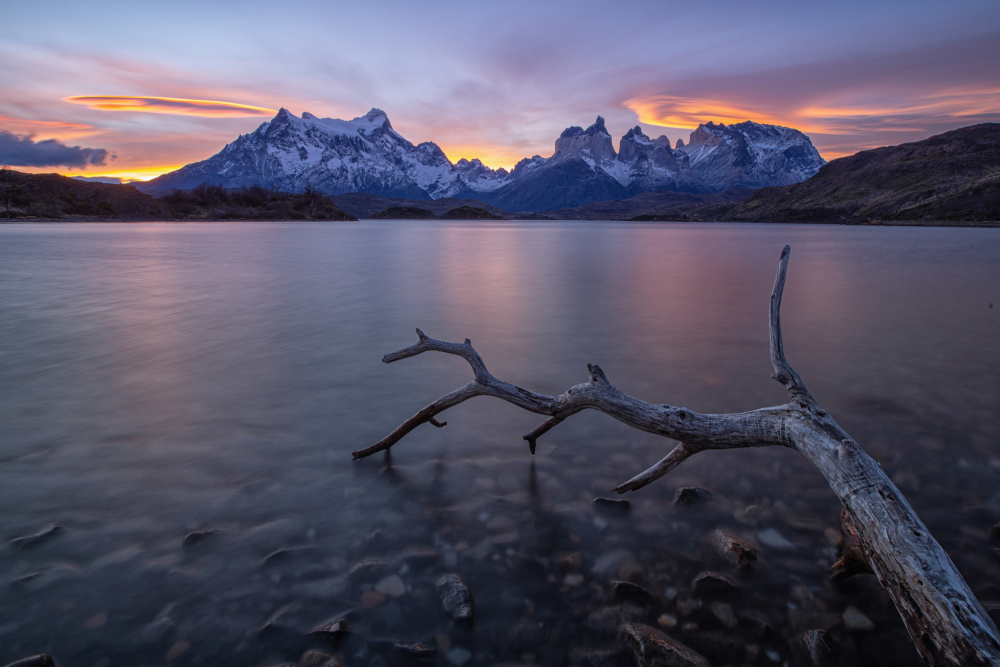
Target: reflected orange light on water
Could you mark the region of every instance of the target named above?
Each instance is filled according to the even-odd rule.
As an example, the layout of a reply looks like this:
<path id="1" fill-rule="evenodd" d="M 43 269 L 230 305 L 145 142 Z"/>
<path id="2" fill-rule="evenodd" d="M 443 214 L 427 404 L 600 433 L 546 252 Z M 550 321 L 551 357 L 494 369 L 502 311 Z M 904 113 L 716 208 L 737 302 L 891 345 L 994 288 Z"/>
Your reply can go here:
<path id="1" fill-rule="evenodd" d="M 489 249 L 478 247 L 482 235 L 464 226 L 446 229 L 442 235 L 443 240 L 438 267 L 438 281 L 449 307 L 456 309 L 452 316 L 457 322 L 468 316 L 467 309 L 483 309 L 478 318 L 484 322 L 503 322 L 505 326 L 517 328 L 528 324 L 529 314 L 527 307 L 528 275 L 519 267 L 523 254 L 518 240 L 524 237 L 516 235 L 513 230 L 491 229 Z"/>

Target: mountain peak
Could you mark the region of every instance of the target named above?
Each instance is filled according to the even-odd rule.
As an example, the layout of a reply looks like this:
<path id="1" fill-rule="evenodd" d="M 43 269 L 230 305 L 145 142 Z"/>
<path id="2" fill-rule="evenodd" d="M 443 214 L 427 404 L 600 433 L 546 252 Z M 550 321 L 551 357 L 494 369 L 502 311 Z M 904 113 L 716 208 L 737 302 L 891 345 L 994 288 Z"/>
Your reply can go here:
<path id="1" fill-rule="evenodd" d="M 379 117 L 383 117 L 388 121 L 387 114 L 382 110 L 377 108 L 373 108 L 365 114 L 364 119 L 370 122 L 375 122 Z"/>
<path id="2" fill-rule="evenodd" d="M 300 117 L 304 120 L 315 120 L 318 118 L 317 117 L 307 111 L 303 111 Z"/>
<path id="3" fill-rule="evenodd" d="M 637 141 L 643 143 L 651 143 L 650 139 L 642 130 L 640 126 L 637 125 L 631 129 L 623 136 L 622 141 L 629 141 L 627 140 Z"/>
<path id="4" fill-rule="evenodd" d="M 596 120 L 595 123 L 588 127 L 584 134 L 594 134 L 601 133 L 610 135 L 605 126 L 605 119 L 599 115 Z"/>

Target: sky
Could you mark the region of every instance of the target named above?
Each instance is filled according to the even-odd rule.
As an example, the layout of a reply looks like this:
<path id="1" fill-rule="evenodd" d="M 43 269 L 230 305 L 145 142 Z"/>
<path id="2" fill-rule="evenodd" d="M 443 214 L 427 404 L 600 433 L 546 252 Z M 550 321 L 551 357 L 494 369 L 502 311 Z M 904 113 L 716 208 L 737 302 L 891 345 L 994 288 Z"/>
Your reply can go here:
<path id="1" fill-rule="evenodd" d="M 983 122 L 1000 122 L 1000 0 L 786 2 L 623 0 L 613 2 L 550 0 L 488 2 L 407 0 L 262 2 L 213 0 L 158 2 L 0 0 L 0 163 L 25 171 L 146 179 L 210 157 L 230 141 L 269 120 L 279 108 L 348 120 L 377 107 L 386 111 L 395 130 L 414 143 L 434 140 L 451 160 L 478 158 L 491 167 L 510 167 L 523 157 L 552 155 L 555 138 L 569 125 L 589 126 L 601 114 L 615 141 L 636 124 L 652 137 L 686 138 L 699 123 L 753 121 L 791 126 L 805 132 L 827 160 L 869 148 L 918 140 L 944 131 Z"/>

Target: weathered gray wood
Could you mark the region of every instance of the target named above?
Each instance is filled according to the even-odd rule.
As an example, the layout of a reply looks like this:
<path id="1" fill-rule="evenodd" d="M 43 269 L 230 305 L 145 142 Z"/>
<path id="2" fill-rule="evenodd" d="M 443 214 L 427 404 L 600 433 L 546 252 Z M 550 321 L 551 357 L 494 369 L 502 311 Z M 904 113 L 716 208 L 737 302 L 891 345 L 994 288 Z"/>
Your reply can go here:
<path id="1" fill-rule="evenodd" d="M 422 409 L 378 443 L 353 453 L 355 460 L 389 448 L 422 423 L 443 424 L 434 418 L 441 412 L 474 396 L 493 396 L 549 418 L 525 437 L 533 454 L 538 437 L 584 408 L 599 410 L 632 427 L 679 441 L 664 459 L 614 489 L 618 492 L 634 491 L 658 479 L 691 456 L 705 450 L 778 445 L 798 450 L 818 468 L 842 503 L 860 541 L 861 554 L 893 600 L 922 659 L 929 665 L 1000 665 L 1000 632 L 939 544 L 934 539 L 881 467 L 819 406 L 784 355 L 780 324 L 780 306 L 790 253 L 788 245 L 782 250 L 770 304 L 770 354 L 775 377 L 789 392 L 789 404 L 733 414 L 701 414 L 682 407 L 651 404 L 632 397 L 613 386 L 599 366 L 589 365 L 590 379 L 557 396 L 542 395 L 505 382 L 492 375 L 468 339 L 460 344 L 431 339 L 418 329 L 418 343 L 383 357 L 385 364 L 433 350 L 463 357 L 473 369 L 475 380 Z"/>

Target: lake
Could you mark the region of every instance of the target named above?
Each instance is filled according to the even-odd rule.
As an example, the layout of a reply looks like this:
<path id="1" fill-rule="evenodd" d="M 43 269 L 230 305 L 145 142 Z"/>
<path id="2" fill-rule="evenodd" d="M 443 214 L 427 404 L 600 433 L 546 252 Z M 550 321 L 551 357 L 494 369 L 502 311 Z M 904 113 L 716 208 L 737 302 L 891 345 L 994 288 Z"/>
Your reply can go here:
<path id="1" fill-rule="evenodd" d="M 767 308 L 781 247 L 793 247 L 782 312 L 786 354 L 817 400 L 886 469 L 984 603 L 1000 600 L 1000 563 L 989 533 L 1000 514 L 1000 230 L 682 223 L 376 221 L 349 223 L 0 224 L 0 664 L 45 651 L 60 665 L 275 665 L 297 662 L 310 648 L 341 655 L 345 665 L 419 664 L 416 643 L 437 651 L 423 664 L 631 664 L 617 629 L 627 619 L 660 627 L 718 664 L 791 665 L 798 632 L 826 628 L 850 664 L 913 664 L 915 654 L 891 604 L 870 575 L 833 586 L 825 572 L 837 557 L 839 502 L 803 456 L 781 449 L 702 452 L 659 481 L 627 497 L 632 508 L 620 514 L 592 503 L 666 454 L 673 444 L 594 413 L 577 414 L 541 438 L 533 458 L 521 437 L 542 420 L 495 399 L 476 398 L 443 414 L 447 428 L 420 427 L 385 454 L 353 462 L 351 452 L 378 441 L 419 408 L 472 379 L 470 368 L 459 358 L 431 353 L 384 366 L 381 355 L 416 343 L 415 326 L 438 339 L 472 342 L 496 377 L 551 395 L 587 380 L 587 363 L 599 363 L 614 384 L 636 397 L 705 412 L 735 412 L 786 402 L 785 390 L 769 376 Z M 445 573 L 458 573 L 476 600 L 474 625 L 457 624 L 443 610 L 434 581 Z M 716 552 L 711 535 L 720 527 L 758 546 L 757 565 L 737 572 Z M 709 593 L 692 583 L 705 570 L 728 576 L 739 589 Z M 351 633 L 333 640 L 309 631 L 345 613 Z M 673 504 L 681 487 L 705 487 L 713 497 L 690 507 Z M 616 579 L 640 584 L 651 596 L 614 590 Z M 60 529 L 11 544 L 52 524 Z M 858 629 L 858 613 L 874 628 Z"/>

